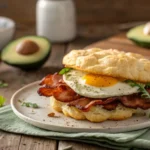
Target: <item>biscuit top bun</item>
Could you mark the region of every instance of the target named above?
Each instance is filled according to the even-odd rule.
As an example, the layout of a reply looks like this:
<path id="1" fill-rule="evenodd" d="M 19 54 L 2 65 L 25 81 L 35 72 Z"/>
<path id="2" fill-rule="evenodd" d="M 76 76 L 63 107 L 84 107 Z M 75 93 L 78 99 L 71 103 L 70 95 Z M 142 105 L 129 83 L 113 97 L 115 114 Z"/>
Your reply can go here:
<path id="1" fill-rule="evenodd" d="M 127 53 L 113 49 L 111 49 L 105 50 L 97 48 L 91 48 L 93 49 L 81 50 L 73 50 L 65 56 L 64 56 L 63 60 L 63 64 L 67 67 L 73 68 L 79 70 L 95 74 L 99 74 L 113 77 L 122 78 L 133 80 L 141 82 L 150 82 L 150 60 L 147 59 L 143 56 L 139 54 L 127 52 L 129 53 Z"/>

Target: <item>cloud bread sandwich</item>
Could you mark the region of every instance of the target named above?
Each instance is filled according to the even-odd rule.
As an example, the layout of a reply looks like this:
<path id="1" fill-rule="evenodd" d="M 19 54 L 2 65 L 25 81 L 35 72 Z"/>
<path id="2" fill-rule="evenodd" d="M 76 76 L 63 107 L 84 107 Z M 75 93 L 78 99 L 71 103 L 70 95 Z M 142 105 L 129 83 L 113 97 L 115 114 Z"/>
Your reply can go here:
<path id="1" fill-rule="evenodd" d="M 150 61 L 143 56 L 139 54 L 131 53 L 124 53 L 126 52 L 111 49 L 107 50 L 104 50 L 96 48 L 84 50 L 74 50 L 67 54 L 63 59 L 63 63 L 65 67 L 58 73 L 48 75 L 42 79 L 38 93 L 42 96 L 50 97 L 50 104 L 56 111 L 63 112 L 65 116 L 71 117 L 75 119 L 82 120 L 86 119 L 92 122 L 101 122 L 107 120 L 123 120 L 132 117 L 135 113 L 139 113 L 139 109 L 142 114 L 149 111 L 150 105 Z"/>

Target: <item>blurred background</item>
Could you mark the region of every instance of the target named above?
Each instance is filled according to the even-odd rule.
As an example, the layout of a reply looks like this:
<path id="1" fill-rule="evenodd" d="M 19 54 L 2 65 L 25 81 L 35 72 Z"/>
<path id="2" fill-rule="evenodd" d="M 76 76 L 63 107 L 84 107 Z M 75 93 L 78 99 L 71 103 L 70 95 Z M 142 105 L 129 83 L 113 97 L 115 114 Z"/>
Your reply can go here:
<path id="1" fill-rule="evenodd" d="M 87 24 L 91 24 L 102 23 L 102 24 L 109 23 L 121 23 L 125 22 L 134 21 L 149 20 L 150 18 L 150 1 L 148 0 L 96 0 L 75 0 L 75 2 L 77 10 L 77 21 L 79 25 Z M 23 23 L 34 24 L 35 22 L 35 8 L 37 0 L 12 0 L 14 1 L 6 0 L 1 0 L 0 3 L 0 15 L 3 15 L 9 17 L 13 19 L 19 23 Z"/>
<path id="2" fill-rule="evenodd" d="M 150 20 L 150 0 L 75 0 L 75 2 L 77 16 L 78 34 L 84 36 L 92 37 L 93 36 L 98 37 L 110 35 L 117 32 L 131 25 L 129 24 L 125 24 L 123 23 L 135 22 L 137 23 L 142 21 L 146 21 Z M 19 28 L 23 31 L 24 29 L 25 34 L 32 33 L 36 32 L 35 31 L 35 23 L 36 19 L 35 15 L 36 4 L 37 0 L 0 0 L 0 15 L 2 16 L 6 16 L 13 19 L 17 24 L 17 28 Z M 91 35 L 92 32 L 95 35 Z M 31 27 L 28 29 L 29 25 Z M 18 35 L 16 36 L 19 36 L 19 32 Z M 104 31 L 105 28 L 105 32 Z"/>

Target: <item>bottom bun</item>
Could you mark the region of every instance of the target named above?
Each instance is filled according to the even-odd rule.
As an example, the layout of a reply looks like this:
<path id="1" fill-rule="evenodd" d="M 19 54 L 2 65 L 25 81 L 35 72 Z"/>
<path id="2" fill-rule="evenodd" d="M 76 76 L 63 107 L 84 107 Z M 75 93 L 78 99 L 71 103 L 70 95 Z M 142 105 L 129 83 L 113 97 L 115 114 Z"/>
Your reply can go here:
<path id="1" fill-rule="evenodd" d="M 63 102 L 61 102 L 57 100 L 53 97 L 51 97 L 50 100 L 50 104 L 52 108 L 59 112 L 64 112 L 62 113 L 66 116 L 71 117 L 78 120 L 88 120 L 92 122 L 102 122 L 106 120 L 123 120 L 131 117 L 136 111 L 136 109 L 128 108 L 120 104 L 117 106 L 115 110 L 107 110 L 103 108 L 99 105 L 95 106 L 92 106 L 90 110 L 87 112 L 82 111 L 79 109 L 73 106 L 68 106 L 67 103 Z"/>

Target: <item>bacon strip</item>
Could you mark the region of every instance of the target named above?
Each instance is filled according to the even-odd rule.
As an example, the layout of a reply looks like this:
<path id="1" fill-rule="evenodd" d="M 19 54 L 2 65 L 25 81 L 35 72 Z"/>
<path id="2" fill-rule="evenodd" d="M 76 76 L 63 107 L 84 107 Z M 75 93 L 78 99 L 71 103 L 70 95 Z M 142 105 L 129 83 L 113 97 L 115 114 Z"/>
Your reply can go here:
<path id="1" fill-rule="evenodd" d="M 91 99 L 87 98 L 82 98 L 78 99 L 68 103 L 68 106 L 74 106 L 79 109 L 82 110 L 86 109 L 85 108 L 85 106 L 87 106 L 91 101 Z"/>
<path id="2" fill-rule="evenodd" d="M 103 101 L 101 100 L 92 100 L 94 101 L 90 101 L 90 103 L 89 103 L 81 110 L 85 111 L 89 111 L 92 106 L 98 105 L 102 105 L 103 103 Z"/>
<path id="3" fill-rule="evenodd" d="M 42 87 L 37 90 L 39 91 L 37 91 L 40 96 L 44 96 L 48 97 L 52 96 L 54 92 L 54 91 L 57 89 L 53 88 Z"/>
<path id="4" fill-rule="evenodd" d="M 73 101 L 81 97 L 80 95 L 79 95 L 75 92 L 69 87 L 65 85 L 60 85 L 60 86 L 56 88 L 56 89 L 53 93 L 53 95 L 55 98 L 56 99 L 63 102 L 68 102 Z"/>
<path id="5" fill-rule="evenodd" d="M 68 106 L 73 106 L 81 110 L 86 112 L 89 111 L 92 106 L 101 105 L 103 105 L 103 109 L 104 108 L 108 110 L 114 110 L 118 104 L 118 102 L 114 102 L 107 104 L 105 104 L 105 101 L 101 100 L 93 100 L 89 98 L 80 98 L 80 99 L 73 101 L 69 103 L 68 102 Z"/>
<path id="6" fill-rule="evenodd" d="M 39 88 L 39 90 L 37 91 L 40 96 L 45 96 L 47 97 L 54 96 L 55 98 L 56 99 L 63 102 L 68 102 L 73 101 L 80 98 L 81 96 L 79 95 L 71 89 L 71 88 L 64 84 L 60 84 L 59 86 L 55 87 L 43 87 Z"/>
<path id="7" fill-rule="evenodd" d="M 54 75 L 50 74 L 43 78 L 39 85 L 42 85 L 40 86 L 44 85 L 46 87 L 55 87 L 60 83 L 64 83 L 62 77 L 62 76 L 57 73 L 53 74 Z"/>
<path id="8" fill-rule="evenodd" d="M 139 108 L 146 109 L 150 108 L 150 101 L 147 101 L 147 99 L 144 99 L 140 97 L 140 96 L 136 94 L 125 96 L 115 97 L 103 99 L 94 99 L 80 96 L 75 92 L 63 81 L 62 76 L 57 73 L 53 74 L 55 75 L 48 74 L 41 82 L 40 85 L 44 86 L 40 88 L 39 88 L 38 92 L 40 96 L 44 96 L 48 97 L 53 96 L 58 100 L 62 102 L 67 102 L 68 104 L 68 106 L 74 106 L 79 109 L 83 111 L 89 111 L 92 106 L 98 105 L 102 105 L 103 107 L 104 108 L 108 110 L 112 110 L 116 108 L 116 106 L 120 103 L 127 107 L 132 108 Z M 150 89 L 147 89 L 148 92 L 150 92 Z"/>
<path id="9" fill-rule="evenodd" d="M 42 79 L 39 85 L 42 85 L 40 86 L 45 85 L 52 85 L 53 81 L 52 80 L 52 76 L 54 75 L 50 74 L 48 75 Z"/>
<path id="10" fill-rule="evenodd" d="M 125 106 L 131 108 L 139 108 L 146 109 L 150 108 L 150 102 L 147 101 L 147 100 L 135 95 L 130 95 L 128 96 L 122 96 L 120 99 L 121 103 Z"/>
<path id="11" fill-rule="evenodd" d="M 109 104 L 103 105 L 103 108 L 108 110 L 112 110 L 116 109 L 116 108 L 118 104 L 118 102 L 114 102 Z"/>

